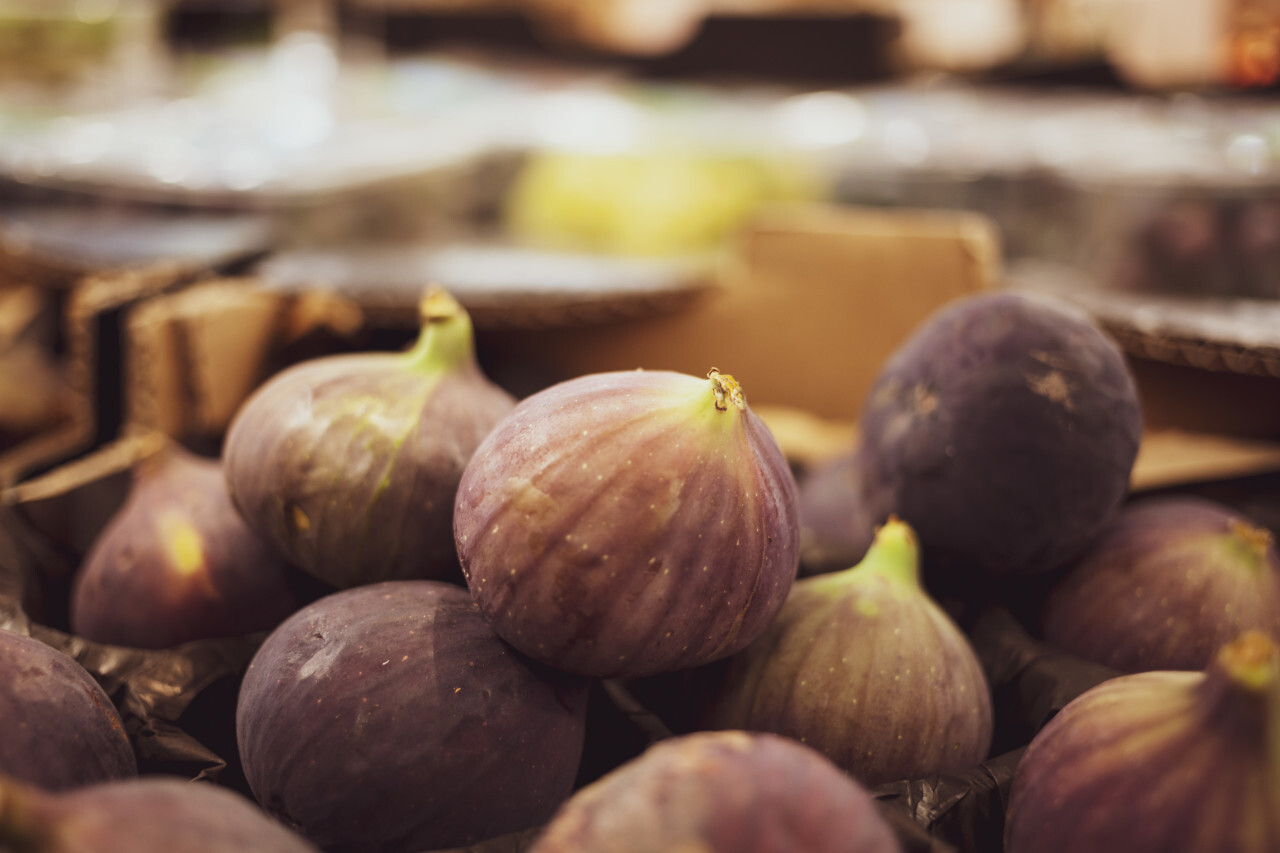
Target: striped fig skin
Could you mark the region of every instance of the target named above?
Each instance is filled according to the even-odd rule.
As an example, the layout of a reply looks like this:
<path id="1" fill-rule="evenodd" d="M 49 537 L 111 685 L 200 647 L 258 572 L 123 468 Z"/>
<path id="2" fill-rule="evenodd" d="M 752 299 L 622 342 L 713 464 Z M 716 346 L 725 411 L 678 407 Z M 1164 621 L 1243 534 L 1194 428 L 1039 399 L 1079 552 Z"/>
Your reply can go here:
<path id="1" fill-rule="evenodd" d="M 710 727 L 774 732 L 807 743 L 867 786 L 967 769 L 986 758 L 994 732 L 990 692 L 981 665 L 963 633 L 918 584 L 914 536 L 904 523 L 893 519 L 879 530 L 865 560 L 852 569 L 797 581 L 779 615 L 761 637 L 730 660 L 706 721 Z"/>
<path id="2" fill-rule="evenodd" d="M 900 853 L 901 847 L 865 789 L 816 752 L 792 740 L 768 734 L 737 732 L 701 732 L 663 741 L 577 794 L 561 808 L 529 853 L 671 853 L 675 851 L 717 853 Z"/>
<path id="3" fill-rule="evenodd" d="M 569 672 L 598 677 L 649 675 L 694 666 L 729 655 L 757 637 L 780 608 L 798 568 L 799 530 L 795 481 L 775 440 L 739 393 L 718 399 L 714 381 L 667 371 L 624 371 L 588 375 L 555 385 L 526 399 L 487 437 L 462 475 L 453 527 L 461 564 L 474 598 L 499 635 L 531 657 Z"/>
<path id="4" fill-rule="evenodd" d="M 1199 498 L 1180 496 L 1151 498 L 1129 505 L 1045 599 L 1043 615 L 1044 639 L 1077 656 L 1127 672 L 1170 669 L 1199 671 L 1208 665 L 1217 649 L 1248 629 L 1260 629 L 1280 639 L 1280 560 L 1272 536 L 1226 505 Z"/>
<path id="5" fill-rule="evenodd" d="M 1251 632 L 1225 647 L 1208 669 L 1199 672 L 1157 671 L 1120 676 L 1083 693 L 1049 722 L 1026 748 L 1012 786 L 1005 835 L 1006 853 L 1201 853 L 1277 853 L 1280 849 L 1280 686 L 1275 645 L 1260 632 Z"/>

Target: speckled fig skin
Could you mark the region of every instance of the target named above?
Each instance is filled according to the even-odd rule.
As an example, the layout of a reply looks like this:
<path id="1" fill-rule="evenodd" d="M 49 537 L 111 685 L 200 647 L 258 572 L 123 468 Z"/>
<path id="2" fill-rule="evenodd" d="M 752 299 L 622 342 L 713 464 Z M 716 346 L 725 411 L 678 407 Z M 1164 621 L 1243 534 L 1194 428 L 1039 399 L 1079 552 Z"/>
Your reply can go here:
<path id="1" fill-rule="evenodd" d="M 1148 498 L 1126 506 L 1087 552 L 1046 596 L 1043 613 L 1044 639 L 1077 656 L 1127 672 L 1170 669 L 1199 671 L 1208 665 L 1219 648 L 1248 629 L 1260 629 L 1280 639 L 1280 560 L 1271 534 L 1231 508 L 1209 500 L 1186 496 Z"/>
<path id="2" fill-rule="evenodd" d="M 459 478 L 472 453 L 495 424 L 513 408 L 516 399 L 485 377 L 475 359 L 471 322 L 465 311 L 448 295 L 436 290 L 425 298 L 423 330 L 416 346 L 405 353 L 358 353 L 329 356 L 295 365 L 267 381 L 245 402 L 230 426 L 224 448 L 227 478 L 235 504 L 248 523 L 292 562 L 336 588 L 396 579 L 435 579 L 461 582 L 452 535 L 452 510 Z"/>
<path id="3" fill-rule="evenodd" d="M 874 537 L 876 523 L 870 518 L 863 500 L 861 462 L 856 451 L 850 451 L 834 458 L 823 461 L 804 472 L 798 481 L 799 514 L 801 525 L 801 555 L 800 574 L 805 576 L 846 569 L 863 559 Z"/>
<path id="4" fill-rule="evenodd" d="M 773 732 L 795 738 L 818 750 L 861 782 L 869 786 L 938 773 L 961 772 L 986 759 L 994 733 L 990 692 L 980 663 L 962 632 L 918 584 L 918 549 L 909 525 L 893 518 L 879 529 L 865 559 L 854 568 L 797 581 L 780 613 L 763 635 L 729 661 L 705 720 L 706 727 Z"/>
<path id="5" fill-rule="evenodd" d="M 35 639 L 0 628 L 0 734 L 0 773 L 49 791 L 61 791 L 103 781 L 137 776 L 136 755 L 116 709 L 98 683 L 73 658 Z"/>
<path id="6" fill-rule="evenodd" d="M 1141 434 L 1141 411 L 1134 382 L 1119 348 L 1083 312 L 1058 302 L 1017 292 L 1002 291 L 968 297 L 943 308 L 929 319 L 889 358 L 869 393 L 860 417 L 861 447 L 866 466 L 864 497 L 874 523 L 894 513 L 914 526 L 927 553 L 929 578 L 936 587 L 965 586 L 946 575 L 1035 574 L 1054 570 L 1077 556 L 1115 512 L 1126 493 Z"/>
<path id="7" fill-rule="evenodd" d="M 302 609 L 271 634 L 252 661 L 242 684 L 236 719 L 240 758 L 253 793 L 263 807 L 331 853 L 403 853 L 461 846 L 543 823 L 571 792 L 583 748 L 587 682 L 529 664 L 492 633 L 465 589 L 445 582 L 412 580 L 362 586 L 330 595 Z"/>
<path id="8" fill-rule="evenodd" d="M 798 568 L 799 530 L 795 481 L 771 433 L 750 409 L 733 378 L 714 372 L 706 379 L 665 371 L 627 371 L 587 375 L 555 385 L 524 400 L 486 439 L 469 464 L 459 488 L 454 527 L 461 563 L 473 596 L 498 634 L 525 654 L 563 670 L 589 676 L 644 676 L 693 666 L 732 654 L 760 633 L 780 608 Z"/>
<path id="9" fill-rule="evenodd" d="M 158 650 L 194 640 L 239 636 L 272 629 L 299 605 L 288 583 L 287 566 L 246 524 L 231 502 L 220 461 L 197 456 L 174 444 L 169 444 L 135 464 L 132 488 L 125 502 L 96 539 L 76 575 L 70 602 L 70 626 L 75 633 L 94 642 Z"/>
<path id="10" fill-rule="evenodd" d="M 1261 632 L 1251 632 L 1225 646 L 1205 671 L 1158 671 L 1124 675 L 1098 685 L 1067 705 L 1029 744 L 1019 764 L 1010 793 L 1005 838 L 1006 853 L 1204 853 L 1276 853 L 1280 848 L 1280 682 L 1275 645 Z"/>
<path id="11" fill-rule="evenodd" d="M 143 779 L 103 782 L 58 795 L 15 784 L 14 780 L 0 778 L 0 849 L 17 853 L 231 853 L 319 853 L 319 849 L 264 814 L 250 801 L 229 789 L 173 777 L 152 776 Z"/>
<path id="12" fill-rule="evenodd" d="M 901 846 L 865 789 L 816 752 L 795 741 L 773 735 L 735 731 L 695 733 L 663 741 L 574 795 L 550 822 L 529 853 L 672 853 L 679 850 L 719 853 L 900 853 Z"/>

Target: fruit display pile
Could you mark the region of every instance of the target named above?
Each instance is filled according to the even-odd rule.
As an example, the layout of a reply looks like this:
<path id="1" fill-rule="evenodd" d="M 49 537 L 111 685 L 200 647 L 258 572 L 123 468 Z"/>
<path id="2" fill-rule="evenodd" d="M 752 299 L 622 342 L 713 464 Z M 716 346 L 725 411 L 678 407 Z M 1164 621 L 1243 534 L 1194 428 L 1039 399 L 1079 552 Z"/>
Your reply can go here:
<path id="1" fill-rule="evenodd" d="M 749 377 L 640 369 L 575 376 L 517 400 L 479 368 L 469 314 L 446 292 L 432 288 L 421 301 L 421 335 L 409 350 L 321 356 L 277 372 L 241 405 L 216 460 L 154 438 L 132 468 L 128 496 L 68 576 L 65 631 L 32 591 L 32 565 L 18 565 L 10 516 L 0 531 L 0 851 L 324 851 L 334 853 L 645 851 L 930 853 L 1216 851 L 1280 853 L 1280 566 L 1271 533 L 1236 507 L 1204 497 L 1130 494 L 1130 479 L 1142 434 L 1141 400 L 1122 353 L 1086 314 L 1045 297 L 998 289 L 943 305 L 885 362 L 861 412 L 857 445 L 817 467 L 793 466 L 748 400 Z"/>

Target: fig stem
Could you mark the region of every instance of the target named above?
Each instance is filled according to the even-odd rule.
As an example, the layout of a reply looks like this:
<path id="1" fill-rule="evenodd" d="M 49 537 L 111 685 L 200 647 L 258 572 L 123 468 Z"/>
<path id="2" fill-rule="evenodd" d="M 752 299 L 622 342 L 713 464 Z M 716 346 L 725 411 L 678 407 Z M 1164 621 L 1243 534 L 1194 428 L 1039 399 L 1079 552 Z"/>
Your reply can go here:
<path id="1" fill-rule="evenodd" d="M 1265 560 L 1266 555 L 1273 542 L 1273 537 L 1270 531 L 1264 528 L 1255 526 L 1239 519 L 1232 519 L 1229 523 L 1229 529 L 1231 534 L 1246 550 L 1249 555 L 1259 562 Z"/>
<path id="2" fill-rule="evenodd" d="M 424 373 L 445 372 L 474 359 L 474 343 L 473 326 L 469 315 L 450 293 L 433 284 L 427 290 L 419 304 L 421 331 L 417 340 L 407 356 L 411 366 Z"/>
<path id="3" fill-rule="evenodd" d="M 919 548 L 914 530 L 905 522 L 891 515 L 886 522 L 876 529 L 874 539 L 864 558 L 849 571 L 875 573 L 898 582 L 918 587 L 920 583 L 919 574 Z"/>
<path id="4" fill-rule="evenodd" d="M 740 385 L 731 375 L 722 373 L 714 367 L 707 373 L 715 399 L 715 408 L 719 411 L 726 411 L 730 404 L 739 410 L 746 410 L 746 398 Z"/>
<path id="5" fill-rule="evenodd" d="M 1266 691 L 1280 680 L 1280 672 L 1277 668 L 1277 648 L 1269 637 L 1260 631 L 1252 630 L 1229 642 L 1219 651 L 1217 661 L 1234 682 L 1254 691 Z"/>

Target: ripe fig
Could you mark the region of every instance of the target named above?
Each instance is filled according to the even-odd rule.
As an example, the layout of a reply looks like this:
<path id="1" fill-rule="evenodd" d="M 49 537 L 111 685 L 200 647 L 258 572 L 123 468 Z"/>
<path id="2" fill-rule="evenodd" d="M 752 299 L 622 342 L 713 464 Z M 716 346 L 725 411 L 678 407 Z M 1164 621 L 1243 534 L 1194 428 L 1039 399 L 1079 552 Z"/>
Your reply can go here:
<path id="1" fill-rule="evenodd" d="M 319 853 L 318 848 L 262 813 L 253 803 L 233 791 L 207 783 L 157 776 L 143 779 L 103 782 L 64 793 L 45 792 L 17 784 L 13 779 L 0 778 L 0 850 L 18 853 L 261 853 Z"/>
<path id="2" fill-rule="evenodd" d="M 116 709 L 99 684 L 70 656 L 40 641 L 0 628 L 0 718 L 3 722 L 3 732 L 0 736 L 0 773 L 46 790 L 59 791 L 107 780 L 136 776 L 137 772 L 135 753 Z"/>
<path id="3" fill-rule="evenodd" d="M 1127 672 L 1170 669 L 1197 670 L 1205 668 L 1222 645 L 1249 629 L 1260 629 L 1280 639 L 1280 562 L 1271 533 L 1251 523 L 1243 514 L 1217 502 L 1186 496 L 1149 498 L 1126 506 L 1088 551 L 1046 596 L 1043 613 L 1044 639 L 1077 656 Z"/>
<path id="4" fill-rule="evenodd" d="M 799 538 L 795 482 L 780 449 L 731 376 L 712 370 L 707 380 L 669 371 L 627 371 L 593 374 L 562 382 L 526 398 L 485 440 L 466 469 L 459 489 L 454 526 L 459 555 L 471 592 L 498 634 L 529 656 L 563 670 L 590 676 L 642 676 L 689 667 L 732 654 L 760 633 L 777 612 L 797 571 Z"/>
<path id="5" fill-rule="evenodd" d="M 1007 853 L 1063 853 L 1086 850 L 1098 853 L 1272 853 L 1280 849 L 1280 661 L 1275 644 L 1262 632 L 1249 632 L 1223 647 L 1205 671 L 1157 671 L 1124 675 L 1098 685 L 1071 702 L 1034 737 L 1020 761 L 1011 790 L 1005 837 Z"/>
<path id="6" fill-rule="evenodd" d="M 859 423 L 867 470 L 863 496 L 876 523 L 893 512 L 916 528 L 929 562 L 931 581 L 946 582 L 945 574 L 1035 574 L 1055 569 L 1076 557 L 1117 510 L 1126 493 L 1141 434 L 1141 411 L 1134 382 L 1121 351 L 1082 310 L 1055 301 L 1010 290 L 967 297 L 936 312 L 885 363 L 867 398 Z"/>
<path id="7" fill-rule="evenodd" d="M 95 642 L 149 649 L 167 648 L 192 640 L 231 637 L 272 629 L 298 606 L 288 581 L 287 566 L 245 523 L 231 503 L 220 461 L 199 457 L 172 442 L 134 465 L 131 493 L 97 537 L 75 577 L 70 604 L 70 626 L 75 633 Z"/>
<path id="8" fill-rule="evenodd" d="M 252 661 L 242 683 L 236 719 L 239 754 L 251 790 L 263 807 L 331 853 L 402 853 L 461 846 L 542 823 L 570 794 L 583 750 L 587 682 L 529 664 L 494 635 L 464 588 L 439 581 L 411 580 L 360 586 L 324 597 L 298 611 L 269 636 Z"/>
<path id="9" fill-rule="evenodd" d="M 327 356 L 294 365 L 267 381 L 245 402 L 229 427 L 224 449 L 227 478 L 235 504 L 248 523 L 293 563 L 333 586 L 343 588 L 386 580 L 429 579 L 461 581 L 451 528 L 454 499 L 463 468 L 482 439 L 515 404 L 515 399 L 484 376 L 476 360 L 470 316 L 449 294 L 433 288 L 422 301 L 422 330 L 415 346 L 403 353 L 358 353 Z"/>
<path id="10" fill-rule="evenodd" d="M 990 692 L 981 665 L 963 633 L 921 587 L 918 575 L 918 547 L 910 526 L 893 518 L 880 528 L 866 557 L 855 568 L 798 580 L 779 614 L 763 635 L 729 661 L 707 716 L 709 727 L 773 732 L 795 738 L 819 751 L 868 786 L 937 773 L 962 771 L 986 758 L 994 732 Z"/>
<path id="11" fill-rule="evenodd" d="M 577 793 L 558 811 L 529 853 L 665 853 L 672 851 L 779 853 L 901 853 L 900 844 L 866 790 L 815 751 L 793 740 L 768 734 L 729 731 L 694 733 L 662 741 Z"/>
<path id="12" fill-rule="evenodd" d="M 864 557 L 874 537 L 876 525 L 869 516 L 862 495 L 862 462 L 857 451 L 851 451 L 820 463 L 805 471 L 798 480 L 799 513 L 801 529 L 801 554 L 800 575 L 809 575 L 841 570 L 856 564 Z"/>

